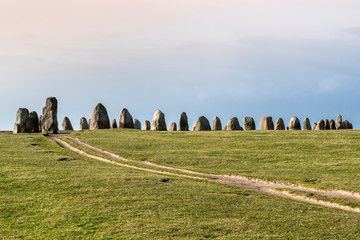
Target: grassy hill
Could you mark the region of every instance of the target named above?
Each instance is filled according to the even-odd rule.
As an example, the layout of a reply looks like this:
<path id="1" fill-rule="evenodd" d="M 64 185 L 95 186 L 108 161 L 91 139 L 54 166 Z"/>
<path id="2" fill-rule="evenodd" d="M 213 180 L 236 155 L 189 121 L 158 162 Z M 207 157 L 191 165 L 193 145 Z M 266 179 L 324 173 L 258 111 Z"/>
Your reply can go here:
<path id="1" fill-rule="evenodd" d="M 214 183 L 175 177 L 163 183 L 163 175 L 132 170 L 99 162 L 79 156 L 62 149 L 50 140 L 40 135 L 10 135 L 0 134 L 0 239 L 26 238 L 37 239 L 206 239 L 353 239 L 360 238 L 360 214 L 321 207 Z M 95 131 L 75 132 L 71 135 L 96 146 L 134 160 L 144 160 L 206 172 L 244 175 L 273 180 L 283 180 L 306 183 L 321 187 L 359 190 L 359 186 L 352 182 L 356 177 L 359 158 L 357 141 L 360 135 L 359 131 L 327 132 L 242 132 L 176 133 L 145 132 L 130 130 L 103 130 Z"/>

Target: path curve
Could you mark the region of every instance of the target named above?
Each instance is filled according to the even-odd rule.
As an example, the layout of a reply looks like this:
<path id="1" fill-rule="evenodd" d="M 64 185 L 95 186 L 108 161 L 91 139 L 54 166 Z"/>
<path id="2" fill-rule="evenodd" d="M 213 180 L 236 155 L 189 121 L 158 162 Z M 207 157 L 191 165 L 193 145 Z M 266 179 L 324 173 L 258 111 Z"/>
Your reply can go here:
<path id="1" fill-rule="evenodd" d="M 72 146 L 66 142 L 58 138 L 60 136 L 51 135 L 47 137 L 62 147 L 75 153 L 89 158 L 123 167 L 160 174 L 200 180 L 214 182 L 234 186 L 253 191 L 294 200 L 327 207 L 339 209 L 351 212 L 360 213 L 360 209 L 344 206 L 334 203 L 318 200 L 296 195 L 293 195 L 287 192 L 283 192 L 272 190 L 276 188 L 280 188 L 296 190 L 327 197 L 334 197 L 354 201 L 360 201 L 360 194 L 339 190 L 327 191 L 311 188 L 302 187 L 294 184 L 286 183 L 269 182 L 257 179 L 253 179 L 241 176 L 221 175 L 209 174 L 182 169 L 159 165 L 150 162 L 129 160 L 112 153 L 105 151 L 82 142 L 77 139 L 65 136 L 65 138 L 77 145 L 83 147 L 107 157 L 105 158 L 92 155 Z M 131 163 L 135 163 L 143 165 L 145 167 L 137 167 L 126 164 L 126 162 Z M 107 159 L 110 158 L 125 162 L 121 163 Z M 146 168 L 147 167 L 152 167 L 164 170 L 163 171 Z M 165 170 L 174 171 L 169 173 Z M 178 174 L 172 172 L 182 173 L 183 174 Z M 183 175 L 185 174 L 192 174 L 190 175 Z"/>

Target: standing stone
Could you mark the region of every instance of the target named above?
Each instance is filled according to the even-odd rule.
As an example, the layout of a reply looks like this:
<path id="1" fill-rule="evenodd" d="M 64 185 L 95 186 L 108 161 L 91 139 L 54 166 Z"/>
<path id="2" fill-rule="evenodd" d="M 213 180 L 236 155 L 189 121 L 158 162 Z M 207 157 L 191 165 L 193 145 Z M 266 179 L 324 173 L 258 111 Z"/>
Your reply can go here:
<path id="1" fill-rule="evenodd" d="M 30 133 L 35 133 L 40 132 L 39 129 L 39 118 L 36 112 L 34 111 L 32 112 L 30 112 L 29 116 L 29 120 L 28 124 L 29 122 L 28 128 L 30 129 L 28 129 Z"/>
<path id="2" fill-rule="evenodd" d="M 325 130 L 325 122 L 322 118 L 321 121 L 320 119 L 315 129 L 316 130 Z"/>
<path id="3" fill-rule="evenodd" d="M 50 133 L 55 134 L 58 132 L 58 126 L 57 113 L 58 103 L 56 98 L 55 97 L 51 97 L 46 99 L 46 104 L 44 108 L 43 109 L 42 120 L 41 125 L 42 123 L 42 132 Z"/>
<path id="4" fill-rule="evenodd" d="M 203 116 L 199 117 L 197 121 L 194 125 L 194 131 L 211 131 L 211 127 L 209 122 L 207 118 Z"/>
<path id="5" fill-rule="evenodd" d="M 223 128 L 224 131 L 227 131 L 227 126 L 226 124 Z"/>
<path id="6" fill-rule="evenodd" d="M 152 131 L 167 131 L 167 128 L 165 120 L 165 115 L 160 110 L 156 110 L 153 117 L 151 128 Z"/>
<path id="7" fill-rule="evenodd" d="M 251 117 L 245 117 L 244 120 L 244 130 L 256 130 L 256 127 L 254 119 Z"/>
<path id="8" fill-rule="evenodd" d="M 95 108 L 93 111 L 90 123 L 90 128 L 91 130 L 96 129 L 110 129 L 110 122 L 106 108 L 100 103 L 95 107 Z"/>
<path id="9" fill-rule="evenodd" d="M 134 129 L 142 130 L 141 129 L 141 123 L 138 119 L 134 119 L 133 121 L 134 125 Z"/>
<path id="10" fill-rule="evenodd" d="M 232 118 L 228 121 L 227 128 L 228 131 L 236 131 L 243 130 L 243 129 L 240 125 L 237 117 L 234 117 Z"/>
<path id="11" fill-rule="evenodd" d="M 169 131 L 177 131 L 177 126 L 175 122 L 171 122 L 173 123 L 170 123 L 169 127 Z"/>
<path id="12" fill-rule="evenodd" d="M 299 119 L 296 117 L 292 117 L 289 124 L 289 130 L 301 130 L 301 125 Z"/>
<path id="13" fill-rule="evenodd" d="M 88 124 L 90 130 L 91 122 L 91 117 L 88 121 Z"/>
<path id="14" fill-rule="evenodd" d="M 330 121 L 327 119 L 325 119 L 325 130 L 330 130 Z"/>
<path id="15" fill-rule="evenodd" d="M 275 130 L 285 130 L 285 126 L 284 122 L 282 118 L 281 118 L 277 119 L 277 120 L 275 124 Z"/>
<path id="16" fill-rule="evenodd" d="M 85 117 L 82 117 L 80 120 L 80 130 L 85 130 L 89 129 L 89 126 L 87 121 Z"/>
<path id="17" fill-rule="evenodd" d="M 119 123 L 118 127 L 121 128 L 134 128 L 134 122 L 132 117 L 128 110 L 126 108 L 122 108 L 120 114 L 119 119 Z"/>
<path id="18" fill-rule="evenodd" d="M 63 121 L 62 122 L 62 126 L 64 131 L 72 131 L 73 129 L 70 119 L 68 117 L 64 117 Z"/>
<path id="19" fill-rule="evenodd" d="M 111 129 L 115 129 L 119 126 L 117 126 L 117 122 L 116 119 L 113 119 L 112 123 L 111 121 Z"/>
<path id="20" fill-rule="evenodd" d="M 192 131 L 195 131 L 197 123 L 194 123 L 192 129 Z"/>
<path id="21" fill-rule="evenodd" d="M 338 114 L 336 122 L 337 121 L 338 122 L 342 122 L 343 120 L 342 121 L 342 117 L 343 116 L 339 115 Z"/>
<path id="22" fill-rule="evenodd" d="M 335 124 L 336 130 L 341 130 L 346 129 L 346 125 L 344 121 L 336 121 Z"/>
<path id="23" fill-rule="evenodd" d="M 336 130 L 336 125 L 334 120 L 333 119 L 329 121 L 330 130 Z"/>
<path id="24" fill-rule="evenodd" d="M 146 131 L 150 130 L 151 126 L 150 123 L 151 122 L 147 120 L 144 122 L 143 129 L 143 130 L 147 130 Z"/>
<path id="25" fill-rule="evenodd" d="M 312 130 L 311 125 L 309 118 L 305 118 L 303 121 L 303 129 L 306 130 Z"/>
<path id="26" fill-rule="evenodd" d="M 213 120 L 213 123 L 212 130 L 216 131 L 214 130 L 220 130 L 220 131 L 222 130 L 222 126 L 220 118 L 219 119 L 216 115 Z"/>
<path id="27" fill-rule="evenodd" d="M 184 112 L 182 113 L 181 113 L 179 121 L 179 131 L 188 131 L 189 129 L 188 123 L 188 119 L 186 113 Z"/>
<path id="28" fill-rule="evenodd" d="M 342 121 L 344 122 L 345 128 L 346 129 L 352 129 L 353 128 L 351 123 L 347 120 Z"/>
<path id="29" fill-rule="evenodd" d="M 272 118 L 273 117 L 267 116 L 261 118 L 260 126 L 260 130 L 274 130 L 274 124 Z"/>
<path id="30" fill-rule="evenodd" d="M 40 115 L 38 119 L 39 127 L 38 132 L 41 132 L 42 130 L 42 115 Z"/>
<path id="31" fill-rule="evenodd" d="M 29 113 L 28 109 L 24 108 L 19 108 L 17 111 L 15 121 L 13 133 L 28 133 L 29 131 Z"/>
<path id="32" fill-rule="evenodd" d="M 317 123 L 313 123 L 312 128 L 312 130 L 316 130 L 317 126 Z"/>

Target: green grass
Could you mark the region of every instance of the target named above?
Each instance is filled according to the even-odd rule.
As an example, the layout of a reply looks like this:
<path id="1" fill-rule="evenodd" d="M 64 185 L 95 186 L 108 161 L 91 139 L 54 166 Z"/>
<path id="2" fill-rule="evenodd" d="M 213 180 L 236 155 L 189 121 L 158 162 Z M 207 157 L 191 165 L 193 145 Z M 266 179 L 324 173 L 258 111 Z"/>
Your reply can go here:
<path id="1" fill-rule="evenodd" d="M 360 166 L 360 130 L 328 131 L 250 131 L 232 132 L 228 131 L 206 132 L 159 132 L 115 129 L 95 131 L 73 132 L 70 136 L 78 138 L 82 141 L 132 160 L 142 160 L 164 165 L 208 173 L 221 174 L 233 174 L 273 181 L 299 183 L 306 186 L 324 189 L 339 189 L 360 192 L 360 187 L 358 178 Z"/>
<path id="2" fill-rule="evenodd" d="M 277 188 L 273 190 L 282 192 L 286 192 L 293 195 L 302 196 L 304 197 L 322 201 L 330 202 L 331 203 L 335 203 L 339 205 L 346 206 L 353 208 L 359 208 L 360 210 L 360 202 L 356 201 L 353 201 L 340 198 L 332 197 L 328 197 L 319 195 L 315 195 L 311 193 L 306 192 L 297 190 L 282 188 Z"/>
<path id="3" fill-rule="evenodd" d="M 55 143 L 40 135 L 0 135 L 0 238 L 5 239 L 180 239 L 351 239 L 360 238 L 360 215 L 339 210 L 326 208 L 248 191 L 234 187 L 197 180 L 192 180 L 174 177 L 167 183 L 160 181 L 165 176 L 118 167 L 77 156 L 58 147 Z"/>

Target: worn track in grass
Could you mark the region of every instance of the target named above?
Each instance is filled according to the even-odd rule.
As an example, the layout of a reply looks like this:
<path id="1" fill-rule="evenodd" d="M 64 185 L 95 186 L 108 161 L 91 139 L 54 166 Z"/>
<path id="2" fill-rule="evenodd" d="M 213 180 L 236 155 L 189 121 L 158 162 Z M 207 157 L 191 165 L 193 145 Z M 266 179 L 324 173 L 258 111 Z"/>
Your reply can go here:
<path id="1" fill-rule="evenodd" d="M 97 148 L 70 137 L 64 137 L 75 144 L 97 153 L 103 155 L 105 158 L 92 155 L 72 146 L 66 142 L 58 138 L 60 135 L 51 135 L 47 137 L 54 141 L 59 145 L 64 148 L 80 155 L 100 161 L 120 166 L 153 173 L 187 178 L 213 182 L 234 186 L 253 191 L 294 200 L 327 207 L 340 209 L 351 212 L 360 213 L 360 209 L 348 207 L 333 203 L 290 194 L 286 192 L 281 192 L 272 189 L 280 188 L 296 190 L 331 198 L 339 198 L 354 201 L 360 201 L 360 194 L 338 190 L 328 191 L 321 190 L 310 188 L 302 187 L 294 184 L 271 182 L 248 178 L 241 176 L 219 175 L 202 173 L 188 170 L 159 165 L 153 163 L 142 161 L 135 161 L 126 159 L 114 154 Z M 134 163 L 142 165 L 143 167 L 132 166 L 126 163 Z M 122 163 L 111 160 L 110 159 L 121 161 Z M 153 168 L 156 168 L 160 170 L 154 170 Z M 178 172 L 179 174 L 173 173 Z M 151 169 L 146 167 L 151 167 Z"/>

